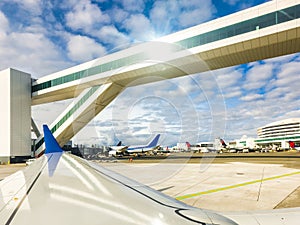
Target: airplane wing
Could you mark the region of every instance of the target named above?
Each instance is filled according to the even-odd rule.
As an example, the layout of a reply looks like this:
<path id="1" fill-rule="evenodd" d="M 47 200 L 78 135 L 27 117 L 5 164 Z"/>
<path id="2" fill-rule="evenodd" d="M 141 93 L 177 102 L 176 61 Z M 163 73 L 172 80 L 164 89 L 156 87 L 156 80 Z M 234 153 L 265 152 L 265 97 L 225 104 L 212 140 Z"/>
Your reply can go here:
<path id="1" fill-rule="evenodd" d="M 100 166 L 100 165 L 90 162 L 73 155 L 65 153 L 54 142 L 53 136 L 49 139 L 45 138 L 46 148 L 46 154 L 41 157 L 25 169 L 14 174 L 6 178 L 0 182 L 0 224 L 9 225 L 36 225 L 87 224 L 91 225 L 106 224 L 145 224 L 156 225 L 179 224 L 219 224 L 228 225 L 237 224 L 232 220 L 213 212 L 194 208 L 171 198 L 146 186 L 124 177 Z M 56 151 L 51 151 L 47 146 L 51 146 Z M 46 136 L 51 135 L 47 131 L 43 131 Z M 237 218 L 234 214 L 229 217 Z M 45 126 L 44 130 L 49 129 Z"/>
<path id="2" fill-rule="evenodd" d="M 122 153 L 126 152 L 129 146 L 123 146 L 116 151 Z"/>
<path id="3" fill-rule="evenodd" d="M 37 225 L 84 224 L 159 224 L 212 224 L 212 217 L 218 223 L 218 215 L 211 216 L 209 212 L 195 209 L 161 194 L 160 193 L 97 165 L 75 156 L 57 150 L 57 144 L 47 143 L 48 130 L 45 131 L 46 154 L 41 157 L 24 170 L 6 178 L 0 182 L 0 224 L 11 225 Z M 47 148 L 49 145 L 56 150 L 53 152 Z M 53 138 L 50 138 L 50 142 L 53 142 Z"/>
<path id="4" fill-rule="evenodd" d="M 111 147 L 113 151 L 115 151 L 119 153 L 123 153 L 126 152 L 129 146 L 115 146 Z"/>

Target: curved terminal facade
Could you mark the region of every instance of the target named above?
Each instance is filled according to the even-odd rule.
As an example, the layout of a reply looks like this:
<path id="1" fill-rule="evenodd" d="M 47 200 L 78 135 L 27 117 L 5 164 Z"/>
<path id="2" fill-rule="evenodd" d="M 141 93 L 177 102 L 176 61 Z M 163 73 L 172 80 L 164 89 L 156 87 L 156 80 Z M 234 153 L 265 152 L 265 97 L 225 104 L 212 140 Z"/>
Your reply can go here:
<path id="1" fill-rule="evenodd" d="M 259 138 L 254 141 L 259 145 L 262 144 L 262 145 L 271 144 L 277 145 L 279 147 L 285 149 L 289 148 L 289 142 L 295 142 L 300 143 L 300 118 L 290 118 L 292 119 L 288 119 L 275 122 L 266 125 L 257 129 L 257 134 Z"/>
<path id="2" fill-rule="evenodd" d="M 300 118 L 294 118 L 292 119 L 288 119 L 271 123 L 263 127 L 258 128 L 257 130 L 257 134 L 259 138 L 271 138 L 291 136 L 297 135 L 300 136 Z"/>

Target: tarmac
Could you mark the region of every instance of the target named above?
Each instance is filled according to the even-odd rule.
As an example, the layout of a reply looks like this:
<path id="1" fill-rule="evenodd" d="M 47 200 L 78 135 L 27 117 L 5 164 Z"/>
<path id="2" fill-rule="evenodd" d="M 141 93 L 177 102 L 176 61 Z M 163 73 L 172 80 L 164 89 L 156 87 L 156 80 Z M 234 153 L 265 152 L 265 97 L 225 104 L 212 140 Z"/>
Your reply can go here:
<path id="1" fill-rule="evenodd" d="M 133 159 L 131 162 L 122 160 L 117 163 L 101 163 L 101 165 L 153 188 L 163 193 L 195 207 L 219 211 L 231 211 L 266 210 L 278 208 L 300 207 L 300 159 L 298 154 L 294 157 L 276 157 L 284 155 L 278 153 L 275 158 L 271 157 L 251 157 L 251 154 L 238 157 L 224 156 L 216 158 L 212 157 L 205 158 L 197 157 L 188 160 L 182 157 L 186 162 L 179 162 L 179 157 L 170 161 L 165 159 L 155 163 L 155 160 L 137 159 Z"/>
<path id="2" fill-rule="evenodd" d="M 21 163 L 23 164 L 16 164 L 4 165 L 0 165 L 0 180 L 1 180 L 13 173 L 14 173 L 20 170 L 25 168 L 25 163 Z"/>
<path id="3" fill-rule="evenodd" d="M 157 159 L 134 159 L 130 162 L 127 158 L 116 162 L 98 162 L 103 166 L 124 175 L 174 198 L 196 207 L 219 211 L 265 210 L 279 208 L 300 207 L 300 160 L 299 153 L 287 156 L 278 154 L 274 157 L 259 157 L 259 154 L 251 158 L 251 154 L 238 157 L 233 157 L 230 155 L 217 156 L 205 155 L 210 157 L 188 157 L 188 155 L 175 156 Z M 0 180 L 9 175 L 25 167 L 25 164 L 13 164 L 9 165 L 0 165 Z"/>

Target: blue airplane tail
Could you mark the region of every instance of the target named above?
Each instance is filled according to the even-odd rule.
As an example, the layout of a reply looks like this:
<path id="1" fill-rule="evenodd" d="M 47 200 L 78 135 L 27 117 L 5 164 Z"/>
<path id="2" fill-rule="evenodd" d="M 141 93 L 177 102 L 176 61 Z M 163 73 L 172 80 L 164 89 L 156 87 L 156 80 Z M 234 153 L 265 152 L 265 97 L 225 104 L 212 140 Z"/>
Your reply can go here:
<path id="1" fill-rule="evenodd" d="M 43 125 L 44 136 L 45 146 L 46 147 L 45 154 L 49 153 L 62 152 L 63 152 L 62 148 L 60 147 L 58 143 L 49 129 L 47 125 Z"/>
<path id="2" fill-rule="evenodd" d="M 156 147 L 159 139 L 160 138 L 160 134 L 159 134 L 157 135 L 156 135 L 154 139 L 146 146 L 148 147 Z"/>

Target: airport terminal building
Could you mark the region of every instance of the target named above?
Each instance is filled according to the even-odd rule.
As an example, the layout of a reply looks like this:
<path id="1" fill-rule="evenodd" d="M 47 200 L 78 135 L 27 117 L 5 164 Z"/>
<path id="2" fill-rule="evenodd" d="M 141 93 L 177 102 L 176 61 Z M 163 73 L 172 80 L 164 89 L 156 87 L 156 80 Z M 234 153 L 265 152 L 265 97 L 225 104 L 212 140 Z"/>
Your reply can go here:
<path id="1" fill-rule="evenodd" d="M 257 133 L 258 139 L 255 140 L 255 143 L 260 146 L 274 145 L 277 146 L 282 149 L 288 149 L 289 147 L 289 142 L 293 142 L 299 145 L 300 141 L 300 118 L 290 118 L 292 119 L 287 119 L 271 123 L 257 129 Z"/>
<path id="2" fill-rule="evenodd" d="M 242 137 L 241 139 L 228 142 L 230 148 L 244 149 L 254 149 L 284 150 L 288 150 L 292 148 L 290 144 L 293 143 L 293 147 L 300 147 L 300 118 L 289 118 L 291 119 L 286 119 L 278 121 L 273 122 L 261 127 L 257 128 L 257 138 L 249 137 Z"/>

